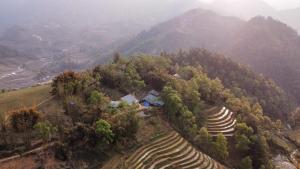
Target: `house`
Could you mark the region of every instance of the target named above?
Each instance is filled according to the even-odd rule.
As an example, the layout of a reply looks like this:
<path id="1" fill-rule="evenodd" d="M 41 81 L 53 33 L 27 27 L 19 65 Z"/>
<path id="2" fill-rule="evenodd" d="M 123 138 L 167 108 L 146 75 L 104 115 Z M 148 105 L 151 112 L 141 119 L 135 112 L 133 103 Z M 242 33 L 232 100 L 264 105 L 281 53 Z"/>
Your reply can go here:
<path id="1" fill-rule="evenodd" d="M 116 108 L 120 106 L 119 105 L 122 103 L 120 102 L 124 102 L 130 105 L 136 104 L 140 102 L 139 101 L 134 95 L 127 95 L 123 97 L 119 100 L 121 101 L 112 101 L 111 100 L 110 105 L 112 108 Z"/>
<path id="2" fill-rule="evenodd" d="M 162 102 L 158 92 L 154 90 L 151 90 L 148 94 L 148 95 L 143 98 L 142 101 L 143 106 L 146 107 L 153 106 L 160 107 L 164 105 L 164 103 Z"/>
<path id="3" fill-rule="evenodd" d="M 112 101 L 111 100 L 110 105 L 112 108 L 116 108 L 119 107 L 119 106 L 121 102 L 119 101 Z"/>
<path id="4" fill-rule="evenodd" d="M 127 95 L 123 97 L 122 96 L 121 101 L 128 103 L 130 105 L 139 103 L 139 100 L 133 95 Z"/>

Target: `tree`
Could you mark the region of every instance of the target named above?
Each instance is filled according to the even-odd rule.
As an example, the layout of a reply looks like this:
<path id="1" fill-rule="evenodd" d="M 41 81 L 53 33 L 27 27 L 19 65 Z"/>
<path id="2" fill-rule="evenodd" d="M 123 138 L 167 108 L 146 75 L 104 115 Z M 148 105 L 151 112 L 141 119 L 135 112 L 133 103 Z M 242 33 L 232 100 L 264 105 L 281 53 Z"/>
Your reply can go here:
<path id="1" fill-rule="evenodd" d="M 229 98 L 226 102 L 227 107 L 231 109 L 231 110 L 235 112 L 239 112 L 242 108 L 243 105 L 242 104 L 241 100 L 238 98 Z"/>
<path id="2" fill-rule="evenodd" d="M 215 141 L 214 142 L 214 149 L 218 157 L 222 160 L 224 160 L 228 158 L 229 154 L 227 145 L 228 143 L 226 137 L 221 133 L 219 134 L 218 134 Z"/>
<path id="3" fill-rule="evenodd" d="M 178 92 L 171 87 L 169 86 L 165 86 L 162 93 L 162 97 L 164 101 L 166 110 L 168 114 L 168 117 L 175 118 L 175 115 L 182 106 L 182 102 L 181 97 L 180 97 Z"/>
<path id="4" fill-rule="evenodd" d="M 272 168 L 272 165 L 269 159 L 270 159 L 269 148 L 266 138 L 262 135 L 260 131 L 259 130 L 257 136 L 253 138 L 254 142 L 252 149 L 251 147 L 252 152 L 251 153 L 253 156 L 252 161 L 253 159 L 253 162 L 254 168 L 258 168 L 261 166 L 263 166 L 268 169 Z"/>
<path id="5" fill-rule="evenodd" d="M 250 140 L 246 135 L 242 134 L 243 135 L 236 135 L 235 138 L 236 143 L 235 148 L 239 150 L 240 151 L 248 151 L 250 148 L 251 141 Z"/>
<path id="6" fill-rule="evenodd" d="M 102 119 L 101 119 L 96 122 L 96 124 L 95 129 L 96 133 L 101 135 L 103 138 L 103 140 L 102 141 L 108 144 L 112 142 L 113 142 L 114 135 L 111 129 L 111 125 L 106 121 Z"/>
<path id="7" fill-rule="evenodd" d="M 104 95 L 99 92 L 95 90 L 96 91 L 92 91 L 88 100 L 88 103 L 91 104 L 95 104 L 99 103 L 101 99 L 103 96 Z"/>
<path id="8" fill-rule="evenodd" d="M 205 127 L 202 127 L 199 132 L 197 139 L 198 144 L 207 152 L 209 152 L 209 148 L 211 145 L 212 139 L 211 135 L 210 135 Z"/>
<path id="9" fill-rule="evenodd" d="M 252 107 L 252 113 L 257 116 L 262 116 L 263 114 L 263 110 L 260 104 L 259 103 L 255 103 Z"/>
<path id="10" fill-rule="evenodd" d="M 196 119 L 192 112 L 188 110 L 189 109 L 185 106 L 184 106 L 180 108 L 179 112 L 180 116 L 177 119 L 178 123 L 179 121 L 178 127 L 181 129 L 184 134 L 192 138 L 196 135 L 197 135 L 197 131 L 198 127 L 196 121 Z"/>
<path id="11" fill-rule="evenodd" d="M 251 136 L 254 132 L 252 128 L 250 127 L 245 123 L 238 123 L 236 126 L 236 130 L 235 135 L 239 135 L 244 134 L 247 136 Z"/>
<path id="12" fill-rule="evenodd" d="M 252 169 L 253 168 L 252 165 L 252 159 L 248 156 L 244 158 L 241 160 L 240 167 L 240 169 Z"/>
<path id="13" fill-rule="evenodd" d="M 7 144 L 7 138 L 6 140 L 7 129 L 6 124 L 5 113 L 0 113 L 0 132 L 1 138 L 3 141 L 6 146 Z"/>
<path id="14" fill-rule="evenodd" d="M 120 53 L 116 52 L 113 54 L 113 63 L 119 63 L 117 62 L 121 61 L 121 57 Z"/>
<path id="15" fill-rule="evenodd" d="M 68 71 L 61 74 L 54 79 L 52 83 L 52 89 L 51 93 L 54 95 L 58 96 L 63 97 L 76 94 L 78 92 L 81 90 L 80 87 L 79 81 L 81 78 L 80 74 L 72 71 Z"/>
<path id="16" fill-rule="evenodd" d="M 16 132 L 22 132 L 24 141 L 27 146 L 30 146 L 31 138 L 31 133 L 34 126 L 37 122 L 40 117 L 40 113 L 33 108 L 25 109 L 27 108 L 11 112 L 10 115 L 9 120 L 12 127 Z"/>
<path id="17" fill-rule="evenodd" d="M 101 115 L 103 113 L 108 110 L 110 100 L 108 100 L 110 99 L 103 94 L 103 93 L 96 90 L 95 90 L 93 91 L 92 91 L 88 99 L 88 113 L 84 114 L 89 116 L 89 120 L 91 123 L 91 124 L 95 122 Z"/>
<path id="18" fill-rule="evenodd" d="M 57 130 L 58 129 L 51 124 L 52 123 L 46 122 L 40 122 L 38 123 L 34 126 L 34 128 L 39 131 L 38 132 L 39 135 L 43 140 L 45 142 L 51 141 L 50 140 L 54 134 Z"/>
<path id="19" fill-rule="evenodd" d="M 235 141 L 236 143 L 235 148 L 236 148 L 240 151 L 245 152 L 249 150 L 250 148 L 250 144 L 252 143 L 250 139 L 250 138 L 253 134 L 254 131 L 253 130 L 250 126 L 249 128 L 246 123 L 238 123 L 236 126 L 235 137 Z"/>
<path id="20" fill-rule="evenodd" d="M 96 90 L 95 90 L 93 91 L 92 91 L 89 98 L 88 97 L 88 101 L 89 105 L 93 107 L 93 109 L 98 109 L 98 111 L 102 111 L 106 110 L 109 104 L 109 98 L 107 97 L 102 93 Z"/>
<path id="21" fill-rule="evenodd" d="M 135 105 L 129 105 L 125 104 L 121 106 L 120 106 L 118 110 L 120 112 L 115 115 L 114 115 L 110 121 L 112 125 L 112 129 L 115 136 L 114 138 L 115 142 L 121 143 L 121 144 L 125 145 L 128 139 L 135 139 L 135 135 L 138 130 L 139 126 L 139 118 L 136 116 L 137 108 Z"/>

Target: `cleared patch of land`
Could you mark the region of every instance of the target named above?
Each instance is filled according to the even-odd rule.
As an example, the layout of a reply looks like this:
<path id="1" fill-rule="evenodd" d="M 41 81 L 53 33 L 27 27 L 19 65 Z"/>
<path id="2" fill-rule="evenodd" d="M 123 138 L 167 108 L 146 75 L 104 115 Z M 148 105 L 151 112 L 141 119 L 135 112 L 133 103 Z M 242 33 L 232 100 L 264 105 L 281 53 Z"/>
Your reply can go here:
<path id="1" fill-rule="evenodd" d="M 4 113 L 12 110 L 17 109 L 24 107 L 28 107 L 37 105 L 47 99 L 51 97 L 50 93 L 51 89 L 50 85 L 42 85 L 40 86 L 32 87 L 21 89 L 16 91 L 12 91 L 0 94 L 0 113 Z"/>

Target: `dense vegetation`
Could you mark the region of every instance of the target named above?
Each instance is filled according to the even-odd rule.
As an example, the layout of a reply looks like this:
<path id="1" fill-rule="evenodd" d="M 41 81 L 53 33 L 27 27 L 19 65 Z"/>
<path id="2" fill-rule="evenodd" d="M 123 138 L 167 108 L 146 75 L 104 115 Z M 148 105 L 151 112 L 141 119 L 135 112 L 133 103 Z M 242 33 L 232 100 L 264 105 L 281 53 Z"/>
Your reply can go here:
<path id="1" fill-rule="evenodd" d="M 163 119 L 201 150 L 231 167 L 241 168 L 253 166 L 255 168 L 263 167 L 271 169 L 270 152 L 268 148 L 268 133 L 280 129 L 280 121 L 275 123 L 269 117 L 264 115 L 260 104 L 261 98 L 244 86 L 243 81 L 233 79 L 238 85 L 231 89 L 224 87 L 223 82 L 218 78 L 211 78 L 205 73 L 205 69 L 191 56 L 177 60 L 177 56 L 164 55 L 159 57 L 142 55 L 125 59 L 116 54 L 112 63 L 97 66 L 92 70 L 78 73 L 69 71 L 57 76 L 52 82 L 52 94 L 64 104 L 64 113 L 57 117 L 40 118 L 33 109 L 17 111 L 11 113 L 8 124 L 3 117 L 1 133 L 7 134 L 5 129 L 11 128 L 18 132 L 22 130 L 19 126 L 24 126 L 29 135 L 24 143 L 29 145 L 33 137 L 42 138 L 46 143 L 54 139 L 60 142 L 55 146 L 56 152 L 56 157 L 62 160 L 72 159 L 72 152 L 87 151 L 104 154 L 113 150 L 124 150 L 135 145 L 137 139 L 136 134 L 139 128 L 140 120 L 137 115 L 140 107 L 136 104 L 130 105 L 123 101 L 118 107 L 112 107 L 109 101 L 118 99 L 122 96 L 131 93 L 139 94 L 152 89 L 159 91 L 165 104 L 160 110 Z M 228 140 L 224 135 L 220 134 L 216 137 L 212 137 L 204 126 L 206 119 L 205 110 L 216 106 L 225 106 L 235 112 L 238 118 L 237 129 L 233 140 Z M 243 154 L 234 160 L 231 153 Z M 228 148 L 233 144 L 237 150 L 233 152 Z M 267 86 L 263 88 L 272 91 L 274 86 Z M 237 161 L 241 159 L 242 163 L 228 163 L 232 160 Z M 256 79 L 250 72 L 244 75 Z M 199 53 L 189 53 L 197 58 Z M 263 83 L 263 77 L 257 82 Z M 244 91 L 240 95 L 236 90 Z M 230 71 L 240 70 L 236 68 Z M 243 70 L 238 73 L 243 74 Z"/>
<path id="2" fill-rule="evenodd" d="M 294 99 L 290 97 L 279 87 L 270 79 L 265 78 L 261 75 L 256 74 L 247 67 L 243 65 L 235 63 L 230 59 L 218 54 L 211 53 L 206 50 L 202 49 L 194 49 L 187 52 L 180 51 L 176 54 L 171 56 L 174 61 L 180 65 L 186 65 L 201 66 L 210 78 L 218 78 L 221 80 L 225 87 L 229 88 L 236 95 L 240 97 L 245 96 L 250 97 L 252 101 L 258 101 L 262 107 L 265 113 L 267 113 L 271 117 L 279 118 L 283 119 L 287 119 L 288 113 L 294 110 L 296 103 Z"/>

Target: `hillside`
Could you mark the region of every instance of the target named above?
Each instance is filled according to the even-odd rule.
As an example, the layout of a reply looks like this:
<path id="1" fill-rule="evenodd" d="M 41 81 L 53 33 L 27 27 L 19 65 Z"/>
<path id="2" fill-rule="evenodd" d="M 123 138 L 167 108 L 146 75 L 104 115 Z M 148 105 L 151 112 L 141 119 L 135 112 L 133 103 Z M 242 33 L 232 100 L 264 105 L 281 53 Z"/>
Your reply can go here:
<path id="1" fill-rule="evenodd" d="M 221 15 L 226 16 L 233 16 L 246 20 L 248 20 L 252 18 L 257 16 L 272 17 L 278 19 L 282 22 L 286 23 L 294 29 L 300 31 L 299 20 L 299 7 L 295 6 L 293 7 L 296 9 L 291 9 L 279 10 L 274 8 L 267 3 L 262 0 L 216 0 L 204 6 L 202 4 L 202 8 L 211 10 Z"/>
<path id="2" fill-rule="evenodd" d="M 35 142 L 40 142 L 40 147 L 46 146 L 49 141 L 54 142 L 50 148 L 41 150 L 47 155 L 33 154 L 20 157 L 15 161 L 19 163 L 21 159 L 32 162 L 32 166 L 48 166 L 51 158 L 51 165 L 57 168 L 69 168 L 74 165 L 82 167 L 103 166 L 107 168 L 112 166 L 122 168 L 131 168 L 137 166 L 148 168 L 159 168 L 163 166 L 173 168 L 177 166 L 207 168 L 242 168 L 249 167 L 258 168 L 263 167 L 271 169 L 273 165 L 272 159 L 279 153 L 284 156 L 292 153 L 297 147 L 282 134 L 285 130 L 281 121 L 267 116 L 260 103 L 264 103 L 263 99 L 270 99 L 277 94 L 276 87 L 267 80 L 221 57 L 213 56 L 206 51 L 198 52 L 194 50 L 189 53 L 181 51 L 178 56 L 187 55 L 183 59 L 166 53 L 162 56 L 148 56 L 142 55 L 126 58 L 116 55 L 113 62 L 97 66 L 93 69 L 81 72 L 65 72 L 54 78 L 51 87 L 51 92 L 55 104 L 44 109 L 35 109 L 27 106 L 17 110 L 5 111 L 0 135 L 0 144 L 0 157 L 7 157 L 18 151 L 25 154 L 32 149 Z M 49 96 L 49 86 L 41 86 L 40 87 L 5 93 L 0 95 L 6 101 L 17 97 L 21 98 L 26 96 L 32 100 Z M 219 73 L 220 79 L 213 77 L 213 72 L 206 67 L 214 66 L 214 61 L 224 66 L 224 74 Z M 248 77 L 250 86 L 246 86 L 243 80 L 231 77 L 226 79 L 225 74 Z M 210 61 L 201 64 L 198 60 L 199 56 L 211 57 Z M 264 96 L 255 93 L 263 90 L 271 94 Z M 7 167 L 15 162 L 9 161 L 0 165 Z M 280 100 L 273 100 L 271 104 L 278 105 Z M 257 83 L 257 90 L 251 90 L 253 84 Z M 236 84 L 232 89 L 230 83 L 231 79 Z M 15 100 L 20 103 L 25 102 L 21 100 Z M 236 91 L 245 91 L 240 94 Z M 22 118 L 29 119 L 23 122 Z M 6 139 L 14 137 L 19 139 Z"/>
<path id="3" fill-rule="evenodd" d="M 224 86 L 230 89 L 237 95 L 242 96 L 242 95 L 250 97 L 254 100 L 259 101 L 265 113 L 267 113 L 270 117 L 274 117 L 283 119 L 287 120 L 288 113 L 295 109 L 296 104 L 296 100 L 292 97 L 288 96 L 283 90 L 270 79 L 268 79 L 263 76 L 258 74 L 253 71 L 248 67 L 244 65 L 239 64 L 233 61 L 229 58 L 227 58 L 222 55 L 209 52 L 206 50 L 197 49 L 193 49 L 188 52 L 179 52 L 175 54 L 171 55 L 175 61 L 181 65 L 186 65 L 201 66 L 210 78 L 218 78 L 223 82 Z"/>
<path id="4" fill-rule="evenodd" d="M 141 52 L 148 53 L 157 54 L 163 51 L 169 52 L 173 51 L 177 51 L 180 49 L 189 49 L 195 47 L 202 47 L 213 51 L 226 49 L 235 34 L 244 23 L 245 22 L 241 20 L 233 17 L 224 17 L 216 14 L 216 13 L 206 10 L 199 9 L 195 9 L 175 18 L 161 24 L 155 26 L 151 29 L 149 31 L 140 33 L 139 35 L 123 45 L 121 45 L 120 50 L 123 53 L 127 54 L 137 52 Z"/>
<path id="5" fill-rule="evenodd" d="M 119 49 L 122 53 L 128 54 L 137 53 L 147 53 L 158 54 L 163 51 L 170 52 L 179 51 L 179 49 L 187 49 L 195 47 L 200 48 L 205 48 L 215 52 L 222 53 L 236 61 L 248 65 L 258 73 L 263 73 L 266 77 L 271 78 L 283 88 L 290 95 L 297 98 L 298 103 L 300 100 L 299 95 L 298 82 L 300 78 L 298 77 L 299 67 L 296 63 L 299 63 L 299 51 L 300 44 L 299 37 L 296 32 L 284 24 L 271 18 L 256 17 L 247 22 L 238 19 L 233 17 L 227 17 L 218 15 L 212 12 L 198 9 L 187 12 L 183 15 L 158 25 L 146 32 L 141 33 L 137 37 L 122 45 Z"/>
<path id="6" fill-rule="evenodd" d="M 237 34 L 235 39 L 235 43 L 228 51 L 229 55 L 233 59 L 242 63 L 250 65 L 255 71 L 262 73 L 266 76 L 273 79 L 290 95 L 292 95 L 297 98 L 298 103 L 300 99 L 299 94 L 299 87 L 300 57 L 300 38 L 294 30 L 283 24 L 271 18 L 267 18 L 256 17 L 249 21 Z"/>
<path id="7" fill-rule="evenodd" d="M 51 89 L 50 85 L 40 85 L 42 86 L 38 86 L 20 89 L 15 91 L 7 91 L 3 93 L 0 93 L 0 114 L 2 115 L 10 111 L 20 109 L 26 107 L 32 107 L 38 106 L 37 108 L 41 111 L 45 112 L 46 113 L 52 113 L 50 112 L 54 110 L 56 111 L 62 108 L 61 107 L 56 101 L 52 99 L 52 97 L 50 93 Z"/>

